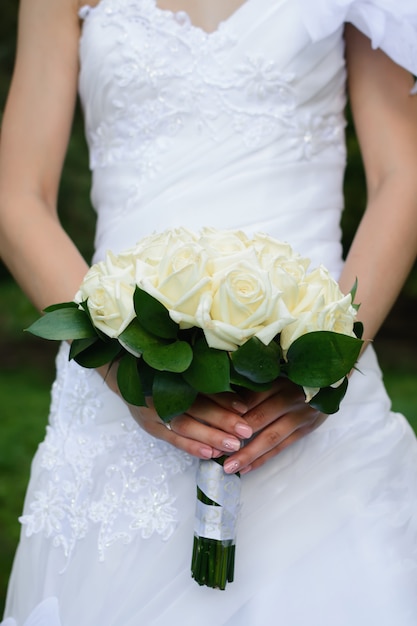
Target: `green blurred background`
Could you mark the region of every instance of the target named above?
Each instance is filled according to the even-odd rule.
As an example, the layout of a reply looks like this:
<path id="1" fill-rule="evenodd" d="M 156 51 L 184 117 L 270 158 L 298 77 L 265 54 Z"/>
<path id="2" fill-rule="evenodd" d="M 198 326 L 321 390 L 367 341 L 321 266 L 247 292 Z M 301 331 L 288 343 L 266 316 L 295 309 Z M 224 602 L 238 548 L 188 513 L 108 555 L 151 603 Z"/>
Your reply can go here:
<path id="1" fill-rule="evenodd" d="M 0 616 L 2 612 L 7 581 L 19 531 L 17 518 L 21 511 L 32 456 L 45 431 L 49 401 L 49 390 L 54 374 L 54 356 L 57 346 L 30 337 L 21 331 L 36 318 L 36 312 L 20 291 L 0 261 L 0 578 Z M 404 413 L 417 430 L 417 327 L 416 323 L 417 303 L 417 265 L 413 270 L 398 301 L 377 338 L 375 344 L 383 368 L 385 381 L 393 402 L 393 408 Z M 88 260 L 91 254 L 94 226 L 94 216 L 89 201 L 90 178 L 81 115 L 77 109 L 61 186 L 59 207 L 62 222 Z M 361 160 L 353 131 L 350 124 L 347 130 L 349 161 L 345 184 L 346 208 L 343 218 L 344 245 L 347 250 L 366 202 Z M 0 115 L 3 108 L 13 67 L 18 0 L 1 0 L 0 17 Z"/>

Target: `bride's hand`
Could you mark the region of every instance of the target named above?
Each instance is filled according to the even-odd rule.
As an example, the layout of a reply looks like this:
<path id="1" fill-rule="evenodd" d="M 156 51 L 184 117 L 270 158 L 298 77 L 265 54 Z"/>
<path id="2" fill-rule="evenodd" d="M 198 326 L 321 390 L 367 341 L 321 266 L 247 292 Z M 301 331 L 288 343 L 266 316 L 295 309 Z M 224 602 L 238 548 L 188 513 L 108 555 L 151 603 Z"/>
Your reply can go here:
<path id="1" fill-rule="evenodd" d="M 214 397 L 198 396 L 194 403 L 185 414 L 174 417 L 170 422 L 168 427 L 162 422 L 152 405 L 152 399 L 148 398 L 148 407 L 136 407 L 129 405 L 130 411 L 136 422 L 147 432 L 153 436 L 164 440 L 194 456 L 205 459 L 217 457 L 225 453 L 229 454 L 240 449 L 242 440 L 250 438 L 253 433 L 252 429 L 240 415 L 247 410 L 247 407 L 237 400 L 234 394 L 219 394 Z"/>
<path id="2" fill-rule="evenodd" d="M 246 473 L 261 466 L 268 460 L 296 441 L 314 430 L 324 422 L 327 416 L 306 404 L 304 394 L 301 388 L 285 378 L 281 378 L 270 391 L 259 394 L 249 393 L 245 398 L 249 408 L 244 417 L 255 433 L 253 439 L 237 453 L 231 455 L 224 465 L 225 473 Z"/>
<path id="3" fill-rule="evenodd" d="M 151 398 L 148 398 L 148 407 L 128 406 L 133 419 L 148 433 L 155 437 L 166 441 L 188 453 L 199 458 L 211 458 L 220 456 L 225 453 L 229 454 L 240 449 L 242 440 L 248 439 L 253 435 L 253 430 L 242 416 L 248 409 L 247 404 L 242 402 L 236 394 L 230 393 L 224 393 L 211 396 L 199 395 L 194 403 L 185 414 L 177 416 L 171 420 L 169 427 L 161 420 L 153 407 Z M 120 396 L 117 382 L 117 364 L 109 368 L 105 365 L 97 370 L 112 390 Z"/>

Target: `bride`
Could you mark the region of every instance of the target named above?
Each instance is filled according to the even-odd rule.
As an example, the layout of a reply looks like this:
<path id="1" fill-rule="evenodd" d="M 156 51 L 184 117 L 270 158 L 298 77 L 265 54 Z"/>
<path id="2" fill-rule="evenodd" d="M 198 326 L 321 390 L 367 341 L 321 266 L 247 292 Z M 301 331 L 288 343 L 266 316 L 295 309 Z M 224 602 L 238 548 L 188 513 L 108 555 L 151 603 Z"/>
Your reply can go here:
<path id="1" fill-rule="evenodd" d="M 289 243 L 315 265 L 326 264 L 346 293 L 358 277 L 358 303 L 367 341 L 375 336 L 414 262 L 417 245 L 417 107 L 411 74 L 417 74 L 417 8 L 414 0 L 193 0 L 103 0 L 83 5 L 76 0 L 21 0 L 16 66 L 3 121 L 0 150 L 0 248 L 3 259 L 38 309 L 73 298 L 88 267 L 57 218 L 56 197 L 78 88 L 83 105 L 92 174 L 92 200 L 98 215 L 94 261 L 100 260 L 108 249 L 118 253 L 149 233 L 172 227 L 241 229 L 250 234 L 260 230 Z M 371 345 L 363 353 L 339 412 L 327 418 L 308 406 L 300 389 L 283 379 L 269 392 L 234 399 L 226 395 L 199 398 L 186 415 L 175 416 L 168 430 L 153 410 L 128 406 L 120 397 L 114 372 L 86 371 L 70 360 L 66 344 L 59 351 L 47 434 L 34 459 L 23 515 L 21 539 L 11 576 L 3 626 L 121 626 L 191 624 L 314 626 L 414 626 L 417 618 L 417 443 L 404 417 L 392 413 Z M 198 586 L 190 575 L 195 497 L 195 460 L 220 454 L 229 453 L 224 472 L 242 475 L 242 498 L 234 582 L 223 591 Z M 346 261 L 342 262 L 339 227 L 345 159 L 344 116 L 346 84 L 366 171 L 368 205 Z"/>

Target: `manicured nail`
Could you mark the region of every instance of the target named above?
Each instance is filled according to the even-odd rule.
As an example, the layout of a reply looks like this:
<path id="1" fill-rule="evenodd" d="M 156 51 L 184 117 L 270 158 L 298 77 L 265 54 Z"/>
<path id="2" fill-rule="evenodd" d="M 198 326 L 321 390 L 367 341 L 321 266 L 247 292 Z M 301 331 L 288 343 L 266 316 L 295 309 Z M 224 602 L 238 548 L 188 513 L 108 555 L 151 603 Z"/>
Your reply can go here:
<path id="1" fill-rule="evenodd" d="M 230 450 L 237 451 L 240 449 L 241 445 L 239 440 L 230 438 L 225 438 L 222 443 L 223 443 L 224 448 L 226 448 L 226 450 Z"/>
<path id="2" fill-rule="evenodd" d="M 236 461 L 230 461 L 230 460 L 225 462 L 223 467 L 225 472 L 229 474 L 234 473 L 239 470 L 239 463 Z"/>
<path id="3" fill-rule="evenodd" d="M 212 448 L 205 447 L 201 447 L 200 450 L 200 454 L 203 458 L 210 459 L 212 458 L 213 453 Z"/>
<path id="4" fill-rule="evenodd" d="M 235 432 L 240 436 L 244 438 L 249 438 L 251 437 L 253 433 L 252 429 L 248 424 L 242 423 L 238 423 L 235 427 Z"/>
<path id="5" fill-rule="evenodd" d="M 235 411 L 243 414 L 247 412 L 248 408 L 243 402 L 237 400 L 232 402 L 232 406 Z"/>

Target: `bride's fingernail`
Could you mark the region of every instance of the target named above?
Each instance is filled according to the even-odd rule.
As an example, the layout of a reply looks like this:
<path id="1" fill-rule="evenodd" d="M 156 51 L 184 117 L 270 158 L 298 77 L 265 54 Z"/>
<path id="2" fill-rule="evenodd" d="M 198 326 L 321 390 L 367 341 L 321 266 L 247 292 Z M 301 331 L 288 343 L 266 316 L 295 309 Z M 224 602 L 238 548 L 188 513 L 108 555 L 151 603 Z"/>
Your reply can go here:
<path id="1" fill-rule="evenodd" d="M 201 447 L 200 450 L 200 454 L 203 458 L 207 459 L 211 459 L 213 454 L 212 448 L 205 447 Z"/>
<path id="2" fill-rule="evenodd" d="M 252 436 L 253 432 L 251 427 L 247 424 L 242 423 L 238 423 L 235 427 L 235 432 L 239 435 L 244 438 L 249 438 Z"/>
<path id="3" fill-rule="evenodd" d="M 222 443 L 223 443 L 224 448 L 226 448 L 226 450 L 230 450 L 237 451 L 239 450 L 241 446 L 240 441 L 230 438 L 225 438 Z"/>
<path id="4" fill-rule="evenodd" d="M 232 402 L 232 406 L 235 411 L 242 414 L 247 412 L 248 408 L 243 402 L 237 400 Z"/>
<path id="5" fill-rule="evenodd" d="M 229 474 L 234 473 L 239 470 L 239 463 L 236 461 L 231 461 L 231 460 L 225 462 L 223 467 L 225 472 Z"/>

